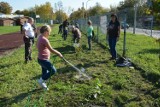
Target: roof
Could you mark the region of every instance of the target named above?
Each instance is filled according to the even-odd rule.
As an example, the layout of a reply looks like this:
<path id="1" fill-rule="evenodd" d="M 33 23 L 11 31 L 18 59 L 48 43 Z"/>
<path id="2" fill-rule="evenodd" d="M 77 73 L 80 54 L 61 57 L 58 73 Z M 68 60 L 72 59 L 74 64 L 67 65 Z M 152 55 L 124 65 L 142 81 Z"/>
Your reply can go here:
<path id="1" fill-rule="evenodd" d="M 0 18 L 0 20 L 14 20 L 16 19 L 8 18 Z"/>

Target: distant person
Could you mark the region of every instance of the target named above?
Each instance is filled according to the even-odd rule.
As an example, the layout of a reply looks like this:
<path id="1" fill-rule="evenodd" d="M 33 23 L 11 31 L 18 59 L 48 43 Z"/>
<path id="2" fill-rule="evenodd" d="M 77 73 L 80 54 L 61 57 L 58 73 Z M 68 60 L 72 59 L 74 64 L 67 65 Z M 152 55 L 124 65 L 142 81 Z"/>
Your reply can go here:
<path id="1" fill-rule="evenodd" d="M 20 22 L 20 31 L 22 35 L 23 33 L 23 22 Z"/>
<path id="2" fill-rule="evenodd" d="M 58 34 L 62 34 L 63 24 L 61 24 L 60 23 L 59 28 Z"/>
<path id="3" fill-rule="evenodd" d="M 67 38 L 68 33 L 68 29 L 69 23 L 67 19 L 63 22 L 63 37 L 65 41 Z"/>
<path id="4" fill-rule="evenodd" d="M 45 82 L 47 80 L 55 73 L 56 73 L 56 68 L 53 66 L 49 60 L 50 58 L 50 53 L 52 53 L 56 54 L 60 57 L 62 58 L 63 57 L 61 53 L 58 51 L 52 48 L 52 47 L 48 39 L 51 32 L 51 27 L 49 25 L 45 25 L 41 27 L 40 30 L 41 35 L 39 36 L 37 41 L 38 55 L 38 62 L 40 65 L 42 69 L 42 75 L 38 81 L 39 85 L 45 89 L 48 90 L 48 88 Z"/>
<path id="5" fill-rule="evenodd" d="M 81 33 L 79 29 L 74 26 L 72 26 L 73 41 L 75 43 L 80 43 L 81 35 Z"/>
<path id="6" fill-rule="evenodd" d="M 79 25 L 76 21 L 75 26 L 75 27 L 79 29 Z"/>
<path id="7" fill-rule="evenodd" d="M 23 39 L 25 44 L 25 63 L 26 63 L 30 60 L 32 60 L 31 54 L 32 52 L 32 45 L 34 40 L 35 34 L 34 30 L 33 29 L 32 24 L 34 23 L 34 19 L 33 18 L 29 18 L 28 21 L 29 22 L 26 22 L 23 26 L 24 35 Z"/>
<path id="8" fill-rule="evenodd" d="M 116 44 L 119 39 L 120 35 L 120 22 L 119 22 L 117 17 L 116 14 L 111 14 L 111 22 L 110 20 L 109 24 L 107 28 L 107 32 L 109 45 L 111 56 L 110 60 L 115 60 L 117 57 L 116 48 Z"/>
<path id="9" fill-rule="evenodd" d="M 89 49 L 87 50 L 91 50 L 91 40 L 93 35 L 92 31 L 93 33 L 93 28 L 91 20 L 89 20 L 88 23 L 87 33 L 88 41 L 88 45 Z"/>

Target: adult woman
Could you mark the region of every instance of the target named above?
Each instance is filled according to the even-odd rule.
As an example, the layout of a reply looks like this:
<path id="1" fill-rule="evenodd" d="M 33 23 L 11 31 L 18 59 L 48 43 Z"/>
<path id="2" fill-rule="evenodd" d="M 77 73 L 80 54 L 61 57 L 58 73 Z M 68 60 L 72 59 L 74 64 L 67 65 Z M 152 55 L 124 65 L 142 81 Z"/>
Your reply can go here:
<path id="1" fill-rule="evenodd" d="M 111 56 L 110 60 L 115 60 L 117 57 L 116 48 L 116 44 L 119 39 L 120 33 L 120 24 L 118 20 L 116 15 L 115 14 L 111 14 L 111 21 L 109 23 L 107 30 L 108 35 L 108 39 L 110 51 L 112 58 Z"/>
<path id="2" fill-rule="evenodd" d="M 61 53 L 58 51 L 52 48 L 48 39 L 49 35 L 50 35 L 51 29 L 49 25 L 45 25 L 41 27 L 40 31 L 41 35 L 38 38 L 37 44 L 38 52 L 38 62 L 42 68 L 42 76 L 38 81 L 38 82 L 41 86 L 42 87 L 48 90 L 46 83 L 44 81 L 48 79 L 50 79 L 48 78 L 56 72 L 56 68 L 53 66 L 49 60 L 50 58 L 50 52 L 56 54 L 60 57 L 62 58 L 63 57 Z"/>
<path id="3" fill-rule="evenodd" d="M 89 50 L 91 50 L 91 44 L 92 34 L 93 28 L 92 23 L 89 19 L 88 24 L 87 32 L 88 42 Z"/>
<path id="4" fill-rule="evenodd" d="M 72 26 L 73 41 L 75 43 L 80 43 L 81 35 L 81 33 L 79 29 L 74 26 Z"/>

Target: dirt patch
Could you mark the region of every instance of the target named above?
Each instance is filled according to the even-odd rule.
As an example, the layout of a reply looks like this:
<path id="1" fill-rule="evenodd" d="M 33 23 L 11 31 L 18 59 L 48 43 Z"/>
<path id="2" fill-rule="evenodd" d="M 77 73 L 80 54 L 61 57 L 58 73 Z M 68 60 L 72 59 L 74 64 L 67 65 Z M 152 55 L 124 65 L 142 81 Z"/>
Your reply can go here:
<path id="1" fill-rule="evenodd" d="M 6 34 L 0 35 L 0 56 L 4 55 L 5 53 L 14 49 L 19 48 L 21 45 L 25 44 L 23 42 L 23 34 L 19 33 L 21 32 L 15 32 L 17 33 Z"/>

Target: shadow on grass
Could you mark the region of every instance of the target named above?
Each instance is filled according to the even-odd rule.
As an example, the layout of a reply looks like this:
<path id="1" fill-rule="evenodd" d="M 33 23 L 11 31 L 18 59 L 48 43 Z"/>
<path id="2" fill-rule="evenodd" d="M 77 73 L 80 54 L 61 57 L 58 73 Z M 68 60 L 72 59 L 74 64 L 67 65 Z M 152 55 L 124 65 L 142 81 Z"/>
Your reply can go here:
<path id="1" fill-rule="evenodd" d="M 159 95 L 156 93 L 153 92 L 157 90 L 160 88 L 153 88 L 149 90 L 145 92 L 144 91 L 144 95 L 149 95 L 156 99 L 160 97 L 160 95 Z M 139 95 L 135 97 L 125 101 L 125 103 L 123 103 L 123 107 L 125 104 L 128 104 L 132 102 L 136 102 L 141 100 L 141 99 L 144 97 Z M 157 103 L 158 101 L 158 99 L 156 103 L 156 101 L 152 103 L 154 104 L 151 104 L 155 106 L 155 107 L 159 107 L 159 104 Z"/>
<path id="2" fill-rule="evenodd" d="M 66 65 L 66 67 L 61 68 L 57 69 L 57 73 L 55 74 L 53 74 L 53 76 L 57 74 L 64 74 L 70 72 L 75 72 L 73 71 L 77 72 L 73 69 L 75 68 L 70 67 L 72 66 Z M 36 80 L 40 78 L 41 76 L 41 74 L 36 76 L 32 78 L 30 79 L 32 80 Z"/>
<path id="3" fill-rule="evenodd" d="M 70 54 L 75 53 L 75 50 L 73 46 L 68 45 L 64 47 L 54 48 L 59 51 L 63 54 Z"/>
<path id="4" fill-rule="evenodd" d="M 0 67 L 1 69 L 5 68 L 9 68 L 10 67 L 18 64 L 22 62 L 19 61 L 17 62 L 4 64 L 2 65 L 1 63 Z"/>
<path id="5" fill-rule="evenodd" d="M 138 53 L 143 53 L 141 54 L 145 53 L 158 54 L 160 54 L 160 49 L 145 49 L 140 52 Z"/>
<path id="6" fill-rule="evenodd" d="M 51 40 L 51 39 L 48 41 L 53 42 L 61 42 L 63 40 Z"/>
<path id="7" fill-rule="evenodd" d="M 140 73 L 144 79 L 144 78 L 150 81 L 150 82 L 152 82 L 156 87 L 160 87 L 160 83 L 158 83 L 160 81 L 160 74 L 154 72 L 148 72 L 145 70 L 137 65 L 133 63 L 133 65 L 135 69 L 140 71 Z M 158 83 L 158 84 L 157 83 Z"/>
<path id="8" fill-rule="evenodd" d="M 38 93 L 42 91 L 42 89 L 34 89 L 34 90 L 24 93 L 22 93 L 14 97 L 10 98 L 0 98 L 0 103 L 1 107 L 11 106 L 12 104 L 17 103 L 21 101 L 25 98 L 28 97 L 34 93 Z"/>

